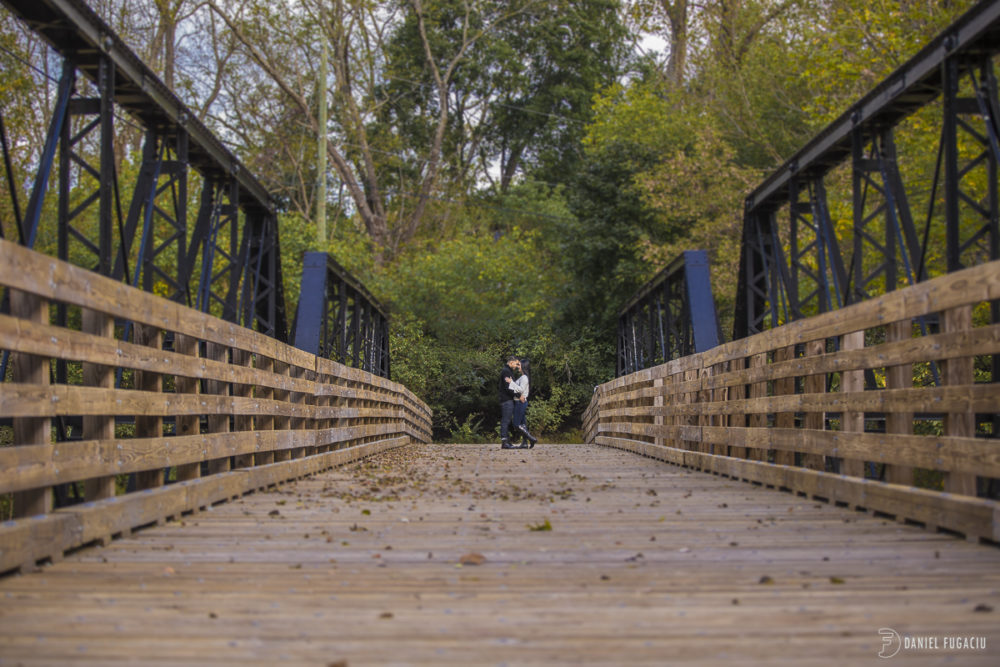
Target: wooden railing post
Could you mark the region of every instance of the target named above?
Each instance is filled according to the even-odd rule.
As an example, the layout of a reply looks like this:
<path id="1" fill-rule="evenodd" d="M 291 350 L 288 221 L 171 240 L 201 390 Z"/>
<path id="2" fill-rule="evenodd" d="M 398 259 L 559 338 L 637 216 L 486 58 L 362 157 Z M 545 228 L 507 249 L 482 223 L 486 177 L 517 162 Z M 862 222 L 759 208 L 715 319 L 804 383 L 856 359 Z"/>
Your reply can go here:
<path id="1" fill-rule="evenodd" d="M 159 438 L 163 437 L 162 417 L 157 415 L 139 414 L 135 416 L 135 438 Z M 158 352 L 162 350 L 163 336 L 162 331 L 157 327 L 141 324 L 134 324 L 134 339 L 137 345 L 147 346 L 154 349 Z M 134 375 L 134 386 L 136 390 L 158 393 L 162 392 L 162 376 L 158 373 L 145 370 L 141 371 L 137 370 Z M 137 490 L 161 487 L 164 482 L 163 468 L 158 467 L 151 469 L 137 472 L 135 476 Z"/>
<path id="2" fill-rule="evenodd" d="M 795 377 L 789 374 L 774 380 L 774 396 L 794 395 L 795 391 Z M 783 429 L 795 429 L 795 416 L 793 412 L 781 411 L 776 414 L 775 427 Z M 785 465 L 795 465 L 795 452 L 784 449 L 774 449 L 774 463 Z M 795 346 L 780 347 L 775 351 L 774 362 L 778 363 L 793 360 L 795 355 Z"/>
<path id="3" fill-rule="evenodd" d="M 745 432 L 748 426 L 748 420 L 745 412 L 734 410 L 727 419 L 731 432 Z M 747 396 L 746 384 L 741 382 L 730 387 L 727 397 L 732 401 L 744 401 Z M 729 362 L 730 371 L 734 373 L 742 372 L 748 368 L 748 357 L 740 356 Z M 745 445 L 732 445 L 729 452 L 730 456 L 741 459 L 747 459 L 749 450 Z"/>
<path id="4" fill-rule="evenodd" d="M 228 414 L 219 414 L 211 413 L 206 416 L 208 434 L 218 434 L 230 432 L 230 419 Z M 206 358 L 217 362 L 228 363 L 229 347 L 218 343 L 208 342 L 206 346 Z M 231 467 L 230 457 L 226 456 L 207 461 L 207 471 L 209 475 L 229 471 Z M 226 395 L 230 392 L 228 383 L 218 380 L 205 380 L 205 393 L 215 395 Z"/>
<path id="5" fill-rule="evenodd" d="M 279 414 L 274 416 L 273 425 L 274 430 L 279 431 L 284 431 L 289 429 L 291 420 L 288 416 Z M 275 376 L 289 376 L 289 368 L 288 364 L 282 361 L 275 359 L 273 363 L 273 372 Z M 275 462 L 287 461 L 291 459 L 293 454 L 291 450 L 286 448 L 275 450 L 274 455 Z M 275 389 L 273 393 L 274 400 L 283 403 L 288 402 L 290 393 L 284 389 Z"/>
<path id="6" fill-rule="evenodd" d="M 49 360 L 43 357 L 26 354 L 12 355 L 13 377 L 15 382 L 34 385 L 49 386 L 50 382 Z M 14 493 L 12 499 L 12 513 L 14 518 L 48 514 L 53 509 L 53 496 L 51 487 L 44 487 Z M 14 443 L 17 446 L 39 444 L 47 445 L 51 443 L 51 420 L 46 417 L 21 417 L 12 419 Z M 34 295 L 10 289 L 11 312 L 13 316 L 32 322 L 47 324 L 49 320 L 49 310 L 47 301 Z"/>
<path id="7" fill-rule="evenodd" d="M 803 380 L 803 392 L 808 395 L 822 394 L 826 392 L 827 383 L 825 373 L 807 375 Z M 825 431 L 825 411 L 811 410 L 806 413 L 803 424 L 804 428 L 813 431 Z M 800 462 L 802 467 L 819 471 L 825 471 L 826 467 L 825 457 L 821 454 L 803 453 Z M 806 342 L 805 347 L 806 358 L 819 356 L 826 352 L 826 340 L 819 340 Z"/>
<path id="8" fill-rule="evenodd" d="M 85 415 L 83 419 L 83 440 L 109 441 L 115 438 L 115 415 Z M 109 339 L 114 337 L 114 319 L 100 312 L 85 308 L 81 311 L 81 328 L 83 332 Z M 115 367 L 85 362 L 82 366 L 83 385 L 108 389 L 114 388 L 115 378 Z M 116 494 L 115 475 L 106 475 L 84 481 L 84 496 L 87 502 L 112 497 Z"/>
<path id="9" fill-rule="evenodd" d="M 232 348 L 232 363 L 236 366 L 246 369 L 251 368 L 252 356 L 249 351 L 238 348 Z M 253 416 L 249 414 L 239 414 L 234 416 L 234 430 L 240 432 L 248 432 L 253 430 Z M 251 398 L 253 391 L 253 385 L 241 383 L 232 383 L 232 393 L 234 397 Z M 249 468 L 255 465 L 255 453 L 235 455 L 235 468 Z"/>
<path id="10" fill-rule="evenodd" d="M 660 376 L 653 380 L 653 385 L 656 391 L 653 401 L 654 408 L 659 409 L 663 408 L 665 404 L 664 389 L 664 378 Z M 654 444 L 662 446 L 665 442 L 663 435 L 663 428 L 665 420 L 663 414 L 654 410 L 654 423 L 656 434 L 654 437 Z"/>
<path id="11" fill-rule="evenodd" d="M 175 436 L 200 436 L 200 415 L 176 415 Z M 193 357 L 199 357 L 199 346 L 197 338 L 175 332 L 174 339 L 174 348 L 175 352 Z M 187 377 L 177 375 L 175 379 L 175 392 L 179 395 L 200 395 L 200 383 L 197 377 Z M 201 466 L 199 462 L 178 465 L 176 469 L 176 481 L 185 481 L 200 478 Z"/>
<path id="12" fill-rule="evenodd" d="M 951 386 L 971 386 L 974 381 L 973 359 L 969 357 L 947 359 L 940 363 L 942 385 L 946 387 Z M 944 436 L 975 437 L 975 414 L 971 412 L 950 412 L 945 414 L 943 428 Z M 972 305 L 964 305 L 958 307 L 947 309 L 942 313 L 942 331 L 947 332 L 966 331 L 972 327 Z M 945 492 L 970 496 L 976 496 L 976 475 L 971 473 L 946 472 L 944 483 Z"/>
<path id="13" fill-rule="evenodd" d="M 749 425 L 752 429 L 765 428 L 769 425 L 767 411 L 761 412 L 759 408 L 755 408 L 750 416 Z M 749 399 L 762 399 L 768 397 L 767 381 L 751 382 Z M 754 369 L 762 369 L 767 366 L 767 353 L 759 353 L 751 356 L 749 362 L 749 368 Z M 748 451 L 748 459 L 762 461 L 767 461 L 767 450 L 759 447 L 750 447 Z"/>
<path id="14" fill-rule="evenodd" d="M 913 363 L 888 366 L 886 370 L 886 386 L 888 390 L 913 388 Z M 914 412 L 900 410 L 886 413 L 886 434 L 912 434 Z M 885 480 L 890 483 L 900 484 L 911 486 L 914 482 L 914 467 L 900 464 L 886 464 L 885 473 Z M 912 321 L 908 319 L 898 322 L 890 323 L 887 327 L 886 337 L 888 343 L 910 340 L 912 336 Z"/>
<path id="15" fill-rule="evenodd" d="M 844 371 L 841 375 L 841 392 L 844 397 L 850 399 L 855 399 L 862 395 L 865 389 L 864 370 L 859 370 Z M 841 431 L 847 433 L 859 433 L 864 431 L 864 420 L 865 414 L 863 410 L 850 410 L 845 407 L 841 415 Z M 858 331 L 842 335 L 841 340 L 841 351 L 864 349 L 865 331 Z M 841 458 L 840 474 L 858 477 L 864 477 L 864 461 L 854 458 Z"/>
<path id="16" fill-rule="evenodd" d="M 275 420 L 273 414 L 268 410 L 254 416 L 254 429 L 258 431 L 272 431 L 275 427 Z M 255 358 L 255 366 L 259 375 L 263 377 L 272 373 L 274 369 L 274 360 L 262 354 L 257 354 Z M 254 387 L 254 397 L 269 402 L 274 399 L 275 393 L 270 384 L 265 385 L 259 384 Z M 260 465 L 272 464 L 275 460 L 275 453 L 272 449 L 255 455 L 255 464 Z"/>

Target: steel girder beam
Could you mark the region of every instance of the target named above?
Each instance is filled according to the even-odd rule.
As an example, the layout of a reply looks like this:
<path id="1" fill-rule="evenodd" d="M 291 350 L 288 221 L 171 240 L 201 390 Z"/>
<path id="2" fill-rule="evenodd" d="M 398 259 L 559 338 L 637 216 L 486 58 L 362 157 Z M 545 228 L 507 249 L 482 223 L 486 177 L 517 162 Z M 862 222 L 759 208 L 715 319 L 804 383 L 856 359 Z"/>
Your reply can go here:
<path id="1" fill-rule="evenodd" d="M 721 340 L 720 328 L 711 288 L 707 253 L 701 250 L 683 253 L 637 292 L 618 316 L 617 356 L 616 375 L 620 376 L 669 361 L 676 358 L 715 347 Z"/>
<path id="2" fill-rule="evenodd" d="M 286 340 L 287 334 L 275 209 L 269 194 L 255 178 L 86 4 L 77 0 L 1 0 L 65 58 L 48 134 L 24 217 L 18 221 L 18 238 L 33 248 L 42 222 L 43 197 L 53 176 L 57 179 L 59 196 L 56 229 L 59 256 L 150 291 L 155 289 L 175 300 Z M 126 112 L 146 128 L 142 161 L 125 216 L 114 158 L 114 126 L 116 112 Z M 193 230 L 189 226 L 187 206 L 190 169 L 198 170 L 204 183 L 202 201 Z M 88 96 L 78 93 L 78 83 L 87 80 L 98 92 Z M 6 172 L 11 179 L 6 150 Z"/>
<path id="3" fill-rule="evenodd" d="M 214 173 L 231 175 L 237 182 L 243 199 L 273 211 L 273 203 L 266 189 L 223 144 L 180 100 L 98 15 L 81 0 L 0 0 L 16 15 L 22 19 L 55 50 L 65 57 L 73 57 L 80 71 L 90 80 L 97 81 L 96 71 L 100 58 L 107 57 L 116 71 L 116 104 L 147 128 L 162 128 L 169 136 L 182 127 L 190 136 L 190 163 L 202 174 Z"/>
<path id="4" fill-rule="evenodd" d="M 996 56 L 1000 51 L 1000 0 L 987 0 L 975 6 L 822 132 L 765 181 L 746 200 L 733 336 L 737 339 L 785 322 L 825 311 L 925 279 L 935 258 L 931 224 L 943 225 L 946 242 L 944 271 L 1000 257 L 1000 229 L 998 225 L 998 115 Z M 894 133 L 899 122 L 940 97 L 943 108 L 938 168 L 930 198 L 932 203 L 921 231 L 909 204 L 907 191 L 898 167 Z M 846 161 L 852 166 L 853 223 L 850 238 L 837 238 L 828 213 L 824 175 Z M 779 211 L 788 208 L 788 228 L 779 227 Z M 993 305 L 994 321 L 1000 321 L 1000 307 Z M 933 204 L 942 197 L 943 208 Z"/>
<path id="5" fill-rule="evenodd" d="M 308 352 L 388 378 L 390 373 L 389 322 L 381 306 L 373 296 L 326 252 L 307 252 L 304 260 L 300 294 L 293 336 L 295 346 Z"/>

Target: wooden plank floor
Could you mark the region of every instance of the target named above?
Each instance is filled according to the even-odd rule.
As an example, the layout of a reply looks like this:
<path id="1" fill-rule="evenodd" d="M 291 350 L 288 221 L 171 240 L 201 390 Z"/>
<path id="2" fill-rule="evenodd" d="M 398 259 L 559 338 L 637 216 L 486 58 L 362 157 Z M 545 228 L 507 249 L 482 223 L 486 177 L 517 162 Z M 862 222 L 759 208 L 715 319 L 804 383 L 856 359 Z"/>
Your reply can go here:
<path id="1" fill-rule="evenodd" d="M 612 449 L 580 445 L 541 445 L 530 451 L 502 451 L 493 445 L 421 445 L 406 448 L 137 533 L 108 547 L 83 550 L 37 573 L 0 579 L 0 665 L 223 664 L 341 665 L 390 664 L 893 664 L 1000 664 L 1000 550 L 752 485 L 693 472 Z M 882 628 L 938 639 L 939 649 L 903 650 L 891 662 L 878 659 Z M 945 637 L 986 637 L 986 649 L 947 649 Z"/>

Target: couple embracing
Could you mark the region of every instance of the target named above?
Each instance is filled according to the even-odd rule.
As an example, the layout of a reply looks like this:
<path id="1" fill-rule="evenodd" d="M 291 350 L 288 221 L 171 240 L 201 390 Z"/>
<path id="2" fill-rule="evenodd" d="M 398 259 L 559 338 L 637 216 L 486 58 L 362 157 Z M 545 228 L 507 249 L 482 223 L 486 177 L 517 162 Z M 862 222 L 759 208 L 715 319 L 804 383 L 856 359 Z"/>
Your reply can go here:
<path id="1" fill-rule="evenodd" d="M 529 382 L 527 374 L 523 371 L 521 361 L 515 355 L 507 358 L 506 365 L 502 368 L 498 387 L 501 406 L 501 437 L 503 449 L 522 448 L 533 448 L 538 440 L 529 433 L 526 424 L 526 418 L 527 400 L 529 392 Z M 518 434 L 523 438 L 520 446 L 512 444 L 510 440 L 510 431 L 512 427 L 516 438 Z"/>

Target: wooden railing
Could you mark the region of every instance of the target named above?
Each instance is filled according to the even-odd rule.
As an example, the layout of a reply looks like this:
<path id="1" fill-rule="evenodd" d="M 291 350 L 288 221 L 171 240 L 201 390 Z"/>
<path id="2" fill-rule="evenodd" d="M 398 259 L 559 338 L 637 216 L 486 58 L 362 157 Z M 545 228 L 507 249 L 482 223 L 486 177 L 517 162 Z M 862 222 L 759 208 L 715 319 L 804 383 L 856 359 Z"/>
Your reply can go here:
<path id="1" fill-rule="evenodd" d="M 11 315 L 0 315 L 0 350 L 11 351 L 9 379 L 0 383 L 0 416 L 8 426 L 0 427 L 0 491 L 15 517 L 0 526 L 0 572 L 36 565 L 42 559 L 58 559 L 68 550 L 115 536 L 263 488 L 411 442 L 430 440 L 430 409 L 400 384 L 298 350 L 274 339 L 0 239 L 0 284 L 9 291 Z M 54 489 L 67 490 L 73 504 L 53 508 Z M 57 308 L 65 306 L 70 326 L 55 326 Z M 132 330 L 131 342 L 123 341 L 125 328 Z"/>
<path id="2" fill-rule="evenodd" d="M 1000 401 L 1000 384 L 989 382 L 991 355 L 1000 354 L 1000 324 L 990 324 L 989 302 L 1000 299 L 1000 261 L 951 274 L 830 313 L 814 316 L 599 385 L 584 418 L 585 441 L 620 448 L 678 464 L 875 512 L 976 538 L 1000 541 L 1000 504 L 978 496 L 1000 476 L 1000 433 L 996 433 Z"/>

